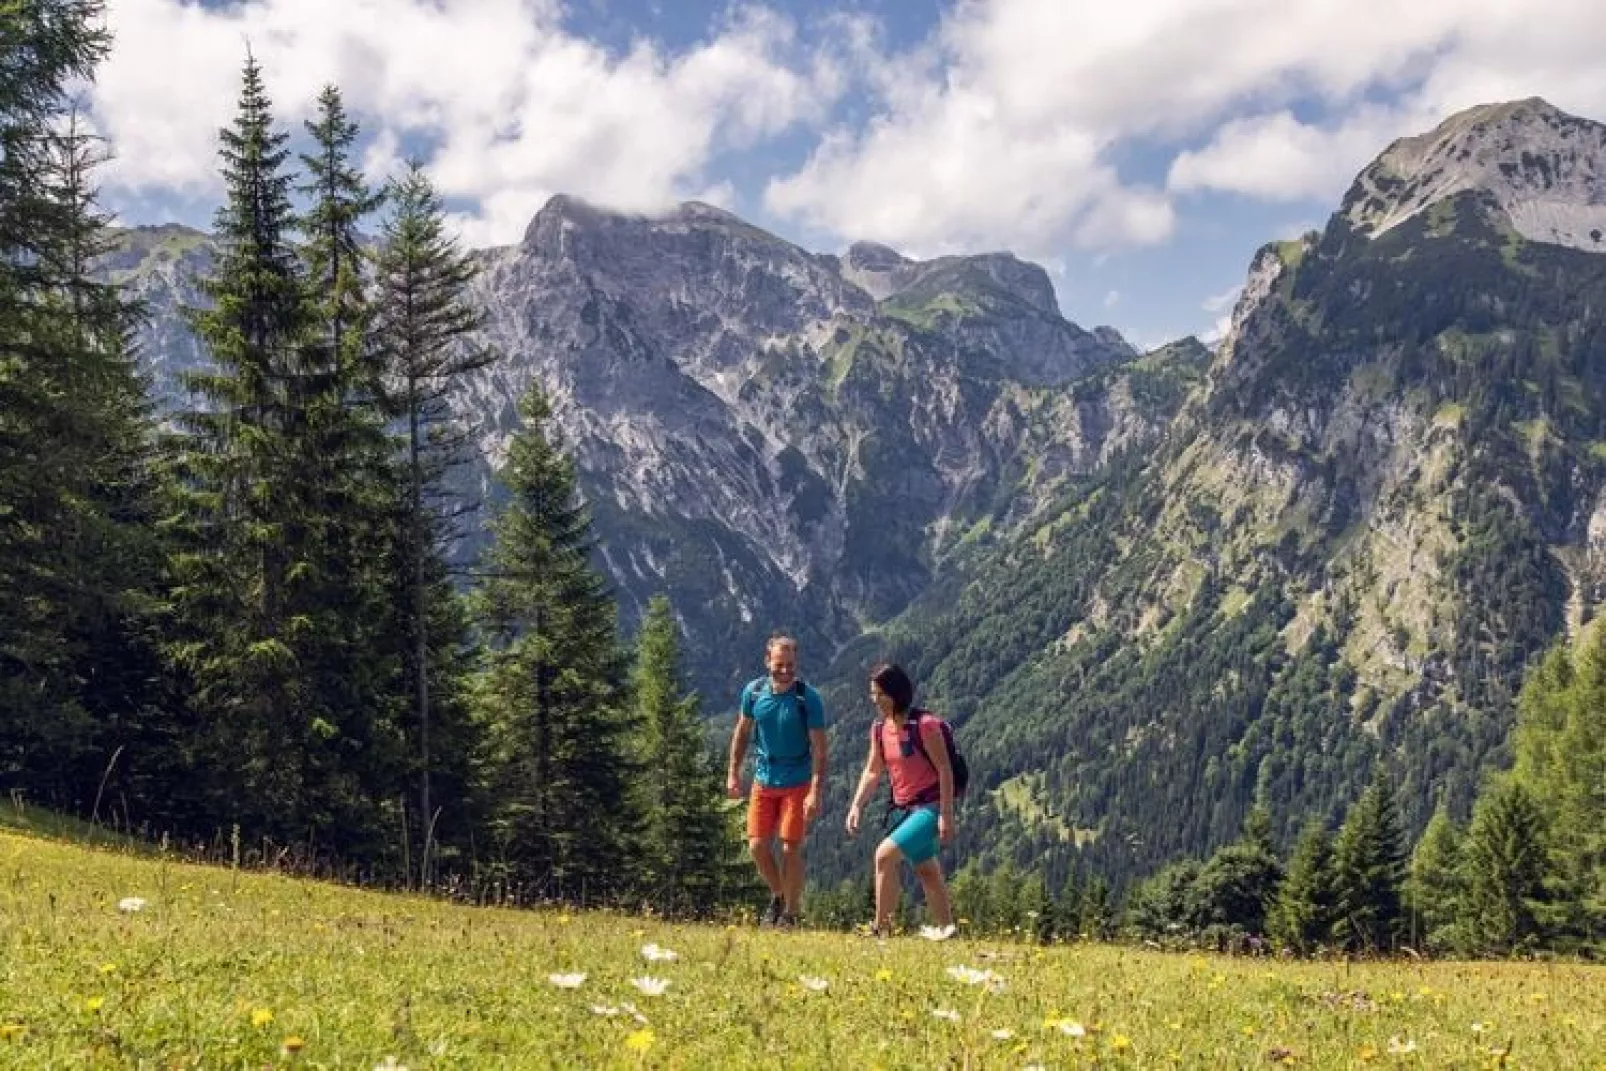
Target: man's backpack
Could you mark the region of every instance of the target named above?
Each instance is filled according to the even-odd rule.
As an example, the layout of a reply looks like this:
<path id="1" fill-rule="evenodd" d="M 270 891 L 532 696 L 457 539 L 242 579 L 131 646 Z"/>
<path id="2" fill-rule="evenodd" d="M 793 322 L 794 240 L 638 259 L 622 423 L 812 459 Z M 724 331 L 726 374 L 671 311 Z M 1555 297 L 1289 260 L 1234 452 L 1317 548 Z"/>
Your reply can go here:
<path id="1" fill-rule="evenodd" d="M 914 722 L 912 735 L 915 745 L 927 760 L 931 762 L 920 729 L 922 719 L 932 719 L 938 724 L 946 747 L 953 779 L 954 794 L 956 798 L 964 795 L 968 787 L 969 777 L 968 763 L 959 751 L 955 742 L 952 727 L 946 720 L 930 711 L 915 707 L 907 715 Z M 881 737 L 879 718 L 872 726 L 873 736 L 878 753 L 884 761 L 885 757 L 881 752 Z"/>

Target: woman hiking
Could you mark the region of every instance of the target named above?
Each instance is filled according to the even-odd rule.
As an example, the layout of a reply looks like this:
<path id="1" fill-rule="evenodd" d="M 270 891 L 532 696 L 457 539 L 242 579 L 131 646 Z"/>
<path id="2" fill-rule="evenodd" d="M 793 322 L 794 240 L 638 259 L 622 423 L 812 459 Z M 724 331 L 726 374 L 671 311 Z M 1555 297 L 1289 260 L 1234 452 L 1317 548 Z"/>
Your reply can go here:
<path id="1" fill-rule="evenodd" d="M 937 853 L 940 844 L 950 844 L 953 834 L 954 774 L 940 718 L 912 707 L 915 687 L 906 672 L 895 664 L 880 662 L 870 672 L 869 695 L 879 715 L 871 724 L 869 754 L 845 823 L 850 836 L 858 834 L 863 806 L 874 792 L 884 769 L 890 777 L 896 823 L 877 848 L 875 859 L 875 920 L 871 934 L 883 937 L 891 934 L 900 894 L 900 862 L 908 859 L 921 883 L 931 920 L 944 937 L 953 933 L 951 904 Z"/>

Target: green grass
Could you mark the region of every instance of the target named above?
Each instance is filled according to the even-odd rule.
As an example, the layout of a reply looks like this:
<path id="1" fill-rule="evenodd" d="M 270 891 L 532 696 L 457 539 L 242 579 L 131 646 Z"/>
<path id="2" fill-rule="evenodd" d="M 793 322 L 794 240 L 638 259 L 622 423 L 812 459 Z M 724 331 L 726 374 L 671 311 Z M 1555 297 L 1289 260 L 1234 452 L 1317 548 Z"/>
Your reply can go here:
<path id="1" fill-rule="evenodd" d="M 1256 1067 L 1289 1059 L 1297 1066 L 1491 1067 L 1493 1049 L 1508 1049 L 1515 1067 L 1601 1067 L 1606 1059 L 1606 971 L 1560 964 L 1298 963 L 1185 955 L 1092 944 L 1049 948 L 971 940 L 934 944 L 908 937 L 882 943 L 831 933 L 780 934 L 743 927 L 675 925 L 609 914 L 479 909 L 85 847 L 4 831 L 0 836 L 0 1067 L 373 1067 L 390 1060 L 409 1067 L 929 1067 L 1116 1066 Z M 950 965 L 990 970 L 1005 982 L 998 993 L 949 977 Z M 590 1006 L 632 1001 L 647 1021 L 594 1014 Z M 647 964 L 638 951 L 648 941 L 676 950 L 678 962 Z M 638 994 L 629 980 L 646 974 L 670 981 L 662 997 Z M 558 989 L 550 974 L 585 972 L 579 989 Z M 148 902 L 138 913 L 119 912 L 118 900 L 134 895 Z M 809 990 L 803 977 L 824 979 L 824 992 Z"/>

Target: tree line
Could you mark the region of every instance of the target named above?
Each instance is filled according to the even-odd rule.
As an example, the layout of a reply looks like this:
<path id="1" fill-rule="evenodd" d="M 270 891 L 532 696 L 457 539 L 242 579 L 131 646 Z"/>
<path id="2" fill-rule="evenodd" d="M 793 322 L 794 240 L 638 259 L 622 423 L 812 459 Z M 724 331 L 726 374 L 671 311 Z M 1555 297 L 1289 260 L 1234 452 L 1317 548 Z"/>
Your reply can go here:
<path id="1" fill-rule="evenodd" d="M 448 235 L 442 200 L 416 164 L 374 191 L 352 159 L 359 135 L 336 87 L 324 89 L 295 160 L 254 58 L 246 57 L 236 115 L 219 136 L 224 199 L 216 217 L 217 261 L 188 320 L 208 359 L 185 379 L 190 406 L 159 421 L 131 342 L 143 311 L 94 267 L 116 238 L 97 206 L 92 174 L 104 151 L 76 120 L 69 86 L 90 77 L 110 47 L 99 0 L 23 0 L 0 16 L 0 434 L 0 778 L 15 803 L 38 803 L 199 848 L 226 840 L 283 863 L 370 880 L 507 898 L 648 903 L 663 911 L 707 911 L 750 891 L 697 708 L 682 684 L 674 609 L 654 600 L 632 648 L 619 637 L 611 594 L 591 564 L 593 529 L 540 390 L 529 392 L 500 477 L 508 503 L 490 523 L 495 540 L 469 584 L 452 574 L 446 553 L 467 508 L 447 486 L 474 433 L 452 406 L 454 389 L 500 356 L 480 343 L 481 315 L 466 297 L 475 265 Z"/>
<path id="2" fill-rule="evenodd" d="M 1057 889 L 1051 873 L 1007 860 L 987 873 L 970 863 L 950 883 L 954 909 L 972 932 L 1044 942 L 1122 937 L 1163 947 L 1312 954 L 1387 954 L 1405 949 L 1443 955 L 1513 955 L 1548 950 L 1595 956 L 1606 946 L 1606 625 L 1596 621 L 1575 648 L 1563 641 L 1529 672 L 1520 694 L 1518 722 L 1513 734 L 1514 767 L 1487 779 L 1465 824 L 1442 802 L 1414 845 L 1408 843 L 1391 781 L 1379 773 L 1335 827 L 1324 817 L 1311 817 L 1286 853 L 1279 851 L 1266 807 L 1252 808 L 1238 838 L 1203 859 L 1175 860 L 1114 898 L 1104 876 L 1074 867 Z M 863 917 L 867 883 L 850 881 L 814 894 L 810 912 L 827 925 L 851 926 Z M 906 903 L 905 924 L 915 925 L 917 906 Z"/>

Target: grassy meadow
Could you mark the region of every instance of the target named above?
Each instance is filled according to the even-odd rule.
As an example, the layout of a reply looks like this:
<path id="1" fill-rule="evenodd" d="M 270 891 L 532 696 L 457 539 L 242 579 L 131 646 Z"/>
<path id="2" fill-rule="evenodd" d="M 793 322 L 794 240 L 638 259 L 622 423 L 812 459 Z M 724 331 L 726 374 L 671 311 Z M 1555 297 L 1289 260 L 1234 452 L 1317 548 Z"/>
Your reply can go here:
<path id="1" fill-rule="evenodd" d="M 1606 969 L 1561 963 L 1300 963 L 1162 953 L 1098 944 L 1048 948 L 961 939 L 938 944 L 911 937 L 882 942 L 835 933 L 759 931 L 750 927 L 676 925 L 612 914 L 477 909 L 224 868 L 195 866 L 117 847 L 96 848 L 14 827 L 0 831 L 0 1067 L 784 1067 L 1257 1067 L 1606 1067 Z M 642 951 L 649 944 L 677 955 L 652 962 Z"/>

